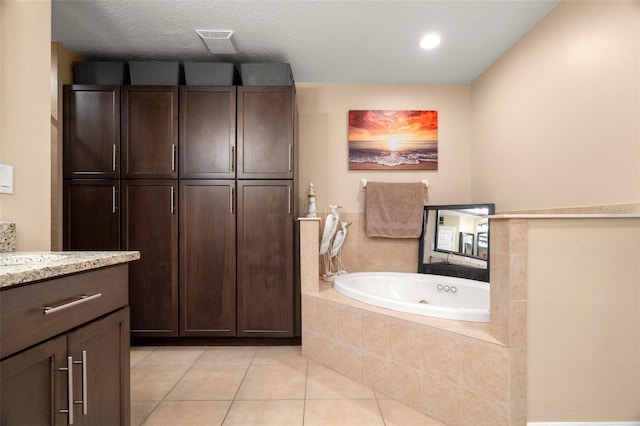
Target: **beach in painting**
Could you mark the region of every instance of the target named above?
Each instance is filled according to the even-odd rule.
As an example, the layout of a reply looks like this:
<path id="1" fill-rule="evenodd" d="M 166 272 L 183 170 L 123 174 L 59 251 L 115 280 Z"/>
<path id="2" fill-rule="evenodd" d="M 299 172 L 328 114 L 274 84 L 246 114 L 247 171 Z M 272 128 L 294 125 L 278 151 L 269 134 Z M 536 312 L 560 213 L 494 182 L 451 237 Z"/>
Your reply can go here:
<path id="1" fill-rule="evenodd" d="M 390 150 L 386 143 L 382 144 L 376 141 L 350 141 L 349 146 L 349 170 L 438 170 L 438 162 L 437 141 L 399 141 L 394 145 L 393 150 Z"/>

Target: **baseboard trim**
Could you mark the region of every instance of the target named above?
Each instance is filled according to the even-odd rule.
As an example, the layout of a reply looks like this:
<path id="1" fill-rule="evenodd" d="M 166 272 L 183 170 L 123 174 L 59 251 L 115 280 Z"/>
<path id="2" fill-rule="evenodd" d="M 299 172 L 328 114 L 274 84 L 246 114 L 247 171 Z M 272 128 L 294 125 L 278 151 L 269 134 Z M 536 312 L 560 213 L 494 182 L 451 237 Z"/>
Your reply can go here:
<path id="1" fill-rule="evenodd" d="M 297 346 L 301 345 L 301 337 L 282 338 L 248 337 L 169 337 L 147 336 L 143 337 L 139 336 L 131 336 L 131 346 L 244 346 L 248 345 L 253 346 L 271 346 L 290 345 Z"/>
<path id="2" fill-rule="evenodd" d="M 621 422 L 527 422 L 527 426 L 640 426 L 640 421 L 623 421 Z"/>

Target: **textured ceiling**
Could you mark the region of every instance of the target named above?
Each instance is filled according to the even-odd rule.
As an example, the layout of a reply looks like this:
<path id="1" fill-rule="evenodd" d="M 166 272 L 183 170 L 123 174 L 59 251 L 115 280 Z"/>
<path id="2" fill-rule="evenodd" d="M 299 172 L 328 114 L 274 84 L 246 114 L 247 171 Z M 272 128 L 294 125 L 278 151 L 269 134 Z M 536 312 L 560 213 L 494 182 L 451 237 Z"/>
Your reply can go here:
<path id="1" fill-rule="evenodd" d="M 384 0 L 368 1 L 346 0 L 273 0 L 251 1 L 184 0 L 52 0 L 52 38 L 88 60 L 155 60 L 249 62 L 290 62 L 296 82 L 342 83 L 470 83 L 530 29 L 557 4 L 558 0 L 463 1 L 451 0 Z M 241 52 L 235 55 L 212 55 L 206 48 L 196 33 L 196 29 L 234 30 Z M 421 37 L 428 32 L 438 32 L 442 38 L 441 46 L 431 51 L 422 50 L 418 44 Z"/>

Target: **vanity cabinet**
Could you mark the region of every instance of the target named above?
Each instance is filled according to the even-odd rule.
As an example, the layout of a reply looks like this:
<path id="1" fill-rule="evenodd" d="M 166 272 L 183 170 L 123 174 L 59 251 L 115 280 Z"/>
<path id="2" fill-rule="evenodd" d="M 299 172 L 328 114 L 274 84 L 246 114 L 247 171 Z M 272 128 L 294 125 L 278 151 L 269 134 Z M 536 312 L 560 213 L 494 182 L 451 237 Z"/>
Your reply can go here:
<path id="1" fill-rule="evenodd" d="M 1 319 L 0 404 L 2 408 L 0 423 L 8 425 L 118 425 L 130 425 L 129 328 L 127 300 L 127 265 L 118 265 L 91 271 L 4 289 L 0 293 Z"/>
<path id="2" fill-rule="evenodd" d="M 64 225 L 63 244 L 64 250 L 120 250 L 120 181 L 113 179 L 74 179 L 64 181 L 63 202 L 63 221 Z"/>
<path id="3" fill-rule="evenodd" d="M 66 360 L 67 348 L 66 336 L 62 336 L 47 341 L 10 358 L 0 361 L 0 400 L 1 406 L 0 423 L 10 425 L 67 425 L 67 415 L 59 412 L 59 410 L 68 409 L 66 383 L 62 383 L 66 378 L 59 369 L 66 368 Z"/>
<path id="4" fill-rule="evenodd" d="M 118 178 L 120 173 L 119 163 L 120 157 L 120 86 L 71 85 L 63 87 L 64 105 L 63 143 L 64 155 L 64 178 Z"/>
<path id="5" fill-rule="evenodd" d="M 2 374 L 1 396 L 2 410 L 1 423 L 9 425 L 69 425 L 69 395 L 72 395 L 73 425 L 129 425 L 129 402 L 122 399 L 129 394 L 128 309 L 122 309 L 112 314 L 90 323 L 66 334 L 43 343 L 2 361 L 0 367 Z M 67 373 L 70 364 L 73 373 Z M 70 379 L 73 383 L 72 387 L 68 385 Z"/>
<path id="6" fill-rule="evenodd" d="M 158 179 L 165 178 L 178 179 L 177 165 L 178 133 L 178 86 L 122 86 L 122 112 L 121 123 L 122 145 L 122 161 L 123 169 L 120 177 L 127 179 L 135 178 Z"/>
<path id="7" fill-rule="evenodd" d="M 131 332 L 133 336 L 178 336 L 178 213 L 177 182 L 173 180 L 122 180 L 122 241 L 124 250 L 141 251 L 141 259 L 131 265 L 129 289 L 131 310 Z"/>

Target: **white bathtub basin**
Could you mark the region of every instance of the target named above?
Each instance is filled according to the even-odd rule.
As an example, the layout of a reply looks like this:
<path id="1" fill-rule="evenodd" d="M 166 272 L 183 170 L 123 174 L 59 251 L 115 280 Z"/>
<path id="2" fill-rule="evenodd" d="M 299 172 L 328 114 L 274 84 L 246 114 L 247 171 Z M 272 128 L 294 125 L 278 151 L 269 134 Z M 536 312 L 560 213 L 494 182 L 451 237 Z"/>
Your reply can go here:
<path id="1" fill-rule="evenodd" d="M 346 296 L 372 305 L 409 313 L 440 318 L 479 322 L 489 322 L 490 318 L 489 305 L 489 284 L 479 281 L 437 275 L 409 273 L 373 272 L 359 272 L 339 275 L 334 278 L 333 286 L 336 291 Z"/>

